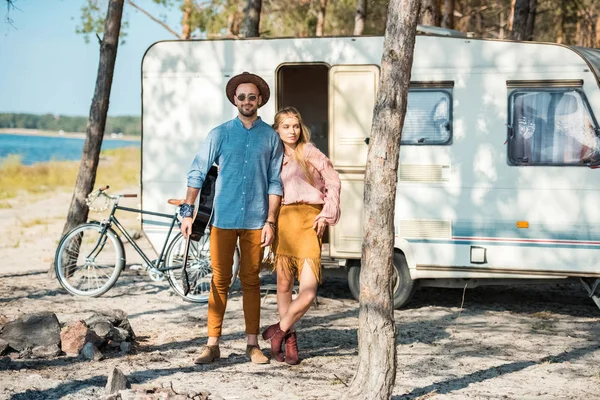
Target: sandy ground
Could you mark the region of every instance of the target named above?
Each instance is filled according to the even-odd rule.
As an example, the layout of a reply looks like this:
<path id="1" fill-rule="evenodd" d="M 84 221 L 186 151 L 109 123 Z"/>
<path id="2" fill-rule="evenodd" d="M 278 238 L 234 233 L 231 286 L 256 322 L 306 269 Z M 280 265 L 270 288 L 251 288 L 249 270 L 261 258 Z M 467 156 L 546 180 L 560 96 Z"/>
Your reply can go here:
<path id="1" fill-rule="evenodd" d="M 70 199 L 69 193 L 56 193 L 31 199 L 23 197 L 6 201 L 13 207 L 0 210 L 0 313 L 11 319 L 25 313 L 47 310 L 56 313 L 61 323 L 67 323 L 86 315 L 91 310 L 120 308 L 127 312 L 139 340 L 133 355 L 113 355 L 102 361 L 92 362 L 66 356 L 48 360 L 16 359 L 0 369 L 0 399 L 92 399 L 102 397 L 107 374 L 115 365 L 121 369 L 136 388 L 172 387 L 176 391 L 209 391 L 215 399 L 337 399 L 351 380 L 357 363 L 358 302 L 351 298 L 344 275 L 326 272 L 323 286 L 319 289 L 318 306 L 310 310 L 298 327 L 302 364 L 292 367 L 280 364 L 254 365 L 246 360 L 241 294 L 235 290 L 228 305 L 220 362 L 205 366 L 194 366 L 191 361 L 206 338 L 206 305 L 186 303 L 173 293 L 166 282 L 152 282 L 144 272 L 127 270 L 113 289 L 100 298 L 78 298 L 67 294 L 46 272 L 54 253 Z M 600 398 L 600 312 L 579 285 L 546 285 L 468 289 L 461 311 L 462 290 L 422 289 L 407 309 L 395 312 L 397 331 L 397 377 L 392 398 L 461 399 L 465 398 L 494 399 L 500 398 L 579 399 Z M 262 306 L 262 326 L 277 321 L 275 296 L 265 291 Z M 128 264 L 137 261 L 129 247 Z M 274 277 L 263 276 L 266 287 Z"/>

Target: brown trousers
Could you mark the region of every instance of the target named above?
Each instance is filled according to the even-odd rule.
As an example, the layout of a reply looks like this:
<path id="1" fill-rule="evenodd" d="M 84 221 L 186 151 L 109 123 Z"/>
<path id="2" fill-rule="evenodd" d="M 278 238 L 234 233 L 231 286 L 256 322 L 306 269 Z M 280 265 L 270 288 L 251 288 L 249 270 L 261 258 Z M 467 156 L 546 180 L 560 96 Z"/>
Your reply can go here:
<path id="1" fill-rule="evenodd" d="M 210 250 L 213 273 L 208 305 L 208 337 L 220 337 L 232 275 L 233 260 L 236 244 L 239 238 L 241 255 L 239 277 L 241 282 L 243 294 L 243 308 L 246 328 L 245 333 L 255 335 L 259 334 L 260 312 L 260 286 L 259 273 L 264 251 L 261 246 L 261 236 L 262 230 L 248 230 L 220 229 L 212 226 L 210 240 Z"/>

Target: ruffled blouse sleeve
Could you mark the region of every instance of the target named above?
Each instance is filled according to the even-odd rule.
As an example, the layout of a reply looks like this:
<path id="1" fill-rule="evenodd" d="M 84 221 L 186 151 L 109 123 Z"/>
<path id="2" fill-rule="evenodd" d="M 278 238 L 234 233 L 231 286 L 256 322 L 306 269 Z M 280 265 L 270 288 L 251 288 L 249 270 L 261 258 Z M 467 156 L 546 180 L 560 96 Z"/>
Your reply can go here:
<path id="1" fill-rule="evenodd" d="M 315 219 L 315 222 L 323 218 L 330 225 L 335 225 L 339 221 L 340 215 L 340 198 L 341 182 L 338 174 L 335 170 L 330 160 L 318 149 L 311 144 L 306 146 L 305 159 L 320 175 L 325 185 L 323 191 L 324 197 L 324 204 L 322 210 Z"/>

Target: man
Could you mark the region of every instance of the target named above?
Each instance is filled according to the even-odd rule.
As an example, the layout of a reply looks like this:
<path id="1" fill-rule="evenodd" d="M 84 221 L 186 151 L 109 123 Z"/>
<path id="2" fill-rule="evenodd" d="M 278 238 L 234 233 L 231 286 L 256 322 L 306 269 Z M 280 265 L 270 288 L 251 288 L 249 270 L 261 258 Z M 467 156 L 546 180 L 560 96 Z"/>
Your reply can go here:
<path id="1" fill-rule="evenodd" d="M 257 109 L 269 101 L 270 91 L 267 83 L 257 75 L 245 72 L 231 78 L 226 86 L 227 99 L 239 109 L 237 117 L 213 129 L 208 135 L 195 158 L 188 174 L 186 202 L 181 208 L 182 223 L 181 230 L 185 238 L 191 233 L 193 206 L 208 171 L 215 161 L 219 166 L 219 174 L 216 184 L 210 249 L 213 273 L 208 305 L 208 342 L 194 363 L 201 364 L 211 363 L 220 357 L 219 342 L 232 274 L 233 257 L 238 238 L 241 252 L 240 277 L 243 293 L 243 306 L 247 338 L 246 353 L 253 363 L 268 363 L 268 359 L 259 348 L 257 338 L 259 331 L 260 309 L 260 288 L 259 273 L 264 248 L 273 242 L 276 227 L 275 223 L 282 194 L 280 172 L 283 159 L 283 149 L 277 133 L 257 116 Z"/>

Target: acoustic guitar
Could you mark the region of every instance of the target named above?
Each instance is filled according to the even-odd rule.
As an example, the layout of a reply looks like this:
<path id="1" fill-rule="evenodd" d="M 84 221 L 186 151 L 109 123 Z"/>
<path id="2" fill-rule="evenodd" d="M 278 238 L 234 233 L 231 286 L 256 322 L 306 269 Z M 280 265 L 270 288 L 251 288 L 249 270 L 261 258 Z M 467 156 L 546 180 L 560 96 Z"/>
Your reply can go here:
<path id="1" fill-rule="evenodd" d="M 206 176 L 196 203 L 196 210 L 192 227 L 192 232 L 186 240 L 182 271 L 182 284 L 184 295 L 186 297 L 190 290 L 190 286 L 187 272 L 188 256 L 191 241 L 198 241 L 202 238 L 211 219 L 215 194 L 215 189 L 218 172 L 218 168 L 212 165 Z"/>

